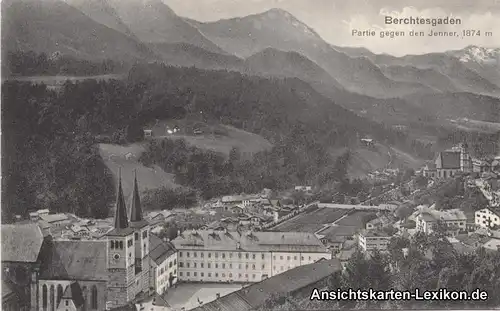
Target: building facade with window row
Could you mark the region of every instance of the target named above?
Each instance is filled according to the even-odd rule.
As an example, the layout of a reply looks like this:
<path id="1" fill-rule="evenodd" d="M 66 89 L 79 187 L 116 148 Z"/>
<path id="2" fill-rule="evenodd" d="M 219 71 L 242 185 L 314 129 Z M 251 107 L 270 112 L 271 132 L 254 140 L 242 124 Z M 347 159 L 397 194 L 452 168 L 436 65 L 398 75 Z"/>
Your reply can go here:
<path id="1" fill-rule="evenodd" d="M 257 282 L 296 267 L 315 262 L 323 258 L 331 259 L 331 254 L 323 245 L 319 239 L 310 233 L 288 232 L 242 232 L 214 231 L 202 230 L 200 231 L 186 231 L 172 241 L 178 251 L 178 275 L 179 281 L 194 282 Z"/>

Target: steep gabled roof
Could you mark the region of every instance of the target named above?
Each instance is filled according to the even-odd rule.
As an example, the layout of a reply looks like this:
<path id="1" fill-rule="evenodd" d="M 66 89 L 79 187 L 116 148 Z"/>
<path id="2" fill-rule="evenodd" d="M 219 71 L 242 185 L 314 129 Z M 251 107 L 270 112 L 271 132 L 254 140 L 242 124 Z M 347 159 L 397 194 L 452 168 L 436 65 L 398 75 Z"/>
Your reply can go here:
<path id="1" fill-rule="evenodd" d="M 40 257 L 42 262 L 40 270 L 40 279 L 51 280 L 59 280 L 104 281 L 108 281 L 107 260 L 107 241 L 51 241 L 49 240 L 44 243 Z"/>
<path id="2" fill-rule="evenodd" d="M 67 286 L 63 294 L 62 299 L 71 299 L 74 303 L 77 308 L 78 308 L 84 304 L 84 300 L 81 288 L 80 285 L 76 282 L 74 282 Z"/>
<path id="3" fill-rule="evenodd" d="M 131 224 L 134 223 L 134 228 L 138 223 L 140 226 L 147 225 L 147 222 L 144 220 L 143 215 L 140 198 L 138 186 L 136 172 L 134 175 L 134 187 L 132 196 L 132 200 L 130 210 L 130 220 Z"/>
<path id="4" fill-rule="evenodd" d="M 119 174 L 120 174 L 118 183 L 118 187 L 116 205 L 115 211 L 114 228 L 117 229 L 125 229 L 129 227 L 128 222 L 124 197 L 121 180 L 121 169 Z"/>
<path id="5" fill-rule="evenodd" d="M 150 252 L 149 256 L 158 265 L 165 261 L 165 259 L 172 255 L 177 251 L 172 243 L 163 241 L 162 239 L 154 234 L 150 234 Z"/>
<path id="6" fill-rule="evenodd" d="M 21 262 L 32 263 L 36 262 L 42 246 L 44 237 L 40 227 L 36 224 L 28 224 L 22 225 L 16 224 L 18 225 L 1 225 L 1 258 L 2 262 Z"/>
<path id="7" fill-rule="evenodd" d="M 261 307 L 267 299 L 276 295 L 285 295 L 294 293 L 306 287 L 316 283 L 324 279 L 333 273 L 341 270 L 341 264 L 336 258 L 331 260 L 321 260 L 311 264 L 300 266 L 246 287 L 222 297 L 204 305 L 194 309 L 194 311 L 232 311 L 236 310 L 247 311 Z"/>

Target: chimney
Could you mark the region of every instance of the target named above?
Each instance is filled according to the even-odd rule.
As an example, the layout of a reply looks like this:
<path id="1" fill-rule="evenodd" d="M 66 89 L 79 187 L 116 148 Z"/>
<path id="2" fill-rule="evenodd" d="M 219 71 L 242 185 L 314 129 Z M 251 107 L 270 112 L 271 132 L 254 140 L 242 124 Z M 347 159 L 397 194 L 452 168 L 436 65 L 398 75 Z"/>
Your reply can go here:
<path id="1" fill-rule="evenodd" d="M 236 248 L 239 249 L 241 248 L 240 242 L 237 242 L 236 244 Z"/>
<path id="2" fill-rule="evenodd" d="M 226 235 L 228 232 L 227 228 L 223 228 L 225 229 L 223 230 Z"/>
<path id="3" fill-rule="evenodd" d="M 177 236 L 180 236 L 181 235 L 181 231 L 179 230 L 177 230 Z"/>
<path id="4" fill-rule="evenodd" d="M 220 293 L 216 293 L 216 299 L 219 299 L 220 297 Z"/>

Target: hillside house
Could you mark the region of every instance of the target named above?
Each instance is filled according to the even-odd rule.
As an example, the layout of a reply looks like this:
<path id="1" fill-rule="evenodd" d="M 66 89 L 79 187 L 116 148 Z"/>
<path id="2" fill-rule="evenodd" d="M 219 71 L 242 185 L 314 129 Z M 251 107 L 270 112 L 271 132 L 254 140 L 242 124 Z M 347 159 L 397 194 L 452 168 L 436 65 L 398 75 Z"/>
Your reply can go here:
<path id="1" fill-rule="evenodd" d="M 310 186 L 295 186 L 294 190 L 297 191 L 310 192 L 312 191 L 312 187 Z"/>
<path id="2" fill-rule="evenodd" d="M 364 138 L 360 139 L 360 140 L 364 146 L 369 147 L 374 147 L 375 144 L 373 139 L 365 138 Z"/>
<path id="3" fill-rule="evenodd" d="M 222 204 L 226 205 L 231 204 L 235 204 L 243 206 L 241 207 L 246 207 L 250 206 L 254 203 L 257 203 L 260 199 L 261 198 L 257 196 L 245 195 L 236 195 L 234 196 L 226 196 L 222 197 Z"/>

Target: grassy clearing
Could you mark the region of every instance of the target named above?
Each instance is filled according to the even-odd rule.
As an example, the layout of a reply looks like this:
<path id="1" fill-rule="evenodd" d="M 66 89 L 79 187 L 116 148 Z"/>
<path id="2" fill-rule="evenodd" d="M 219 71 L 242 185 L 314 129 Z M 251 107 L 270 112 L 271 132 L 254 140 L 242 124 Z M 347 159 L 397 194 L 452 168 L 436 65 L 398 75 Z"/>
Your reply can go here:
<path id="1" fill-rule="evenodd" d="M 174 175 L 167 173 L 157 166 L 150 168 L 146 167 L 138 162 L 139 155 L 145 150 L 142 143 L 138 143 L 127 146 L 123 146 L 108 144 L 99 144 L 100 153 L 105 163 L 113 174 L 116 181 L 120 167 L 121 169 L 123 190 L 126 198 L 130 197 L 132 192 L 134 172 L 136 169 L 139 186 L 139 190 L 142 192 L 148 189 L 155 189 L 166 186 L 166 187 L 173 188 L 180 187 L 174 181 Z"/>

